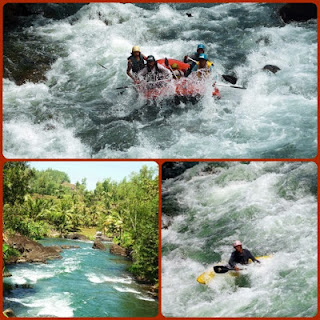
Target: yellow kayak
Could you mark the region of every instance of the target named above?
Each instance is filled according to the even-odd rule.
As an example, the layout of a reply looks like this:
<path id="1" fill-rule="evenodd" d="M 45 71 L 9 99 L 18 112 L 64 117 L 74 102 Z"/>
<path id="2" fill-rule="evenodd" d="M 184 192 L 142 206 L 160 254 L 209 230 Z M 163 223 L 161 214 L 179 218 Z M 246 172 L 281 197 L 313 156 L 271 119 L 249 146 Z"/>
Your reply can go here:
<path id="1" fill-rule="evenodd" d="M 212 281 L 216 274 L 213 269 L 213 265 L 212 267 L 197 277 L 197 281 L 201 284 L 207 284 L 211 281 Z M 230 271 L 229 270 L 228 275 L 233 276 L 239 276 L 241 273 L 238 271 Z M 272 256 L 270 255 L 265 255 L 267 256 L 262 256 L 256 257 L 257 260 L 261 260 L 264 259 L 269 258 Z M 252 262 L 250 258 L 249 263 L 251 263 Z M 218 264 L 222 264 L 224 263 L 220 263 Z"/>

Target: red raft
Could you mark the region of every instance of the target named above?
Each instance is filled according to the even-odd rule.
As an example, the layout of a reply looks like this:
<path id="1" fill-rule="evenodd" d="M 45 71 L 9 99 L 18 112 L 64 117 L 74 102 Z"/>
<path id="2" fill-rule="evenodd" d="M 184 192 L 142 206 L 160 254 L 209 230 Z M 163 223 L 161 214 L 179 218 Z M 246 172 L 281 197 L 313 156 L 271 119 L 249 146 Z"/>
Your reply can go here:
<path id="1" fill-rule="evenodd" d="M 186 78 L 182 77 L 177 80 L 172 79 L 168 80 L 161 80 L 154 83 L 141 84 L 137 87 L 139 92 L 147 99 L 161 98 L 170 97 L 179 97 L 187 99 L 191 99 L 200 97 L 204 95 L 206 91 L 206 86 L 203 80 L 197 81 L 193 78 Z M 165 59 L 160 59 L 156 61 L 165 67 L 170 70 L 169 65 L 170 67 L 174 62 L 179 66 L 179 70 L 183 71 L 184 73 L 189 69 L 190 65 L 181 61 L 174 59 L 168 59 L 169 66 L 166 66 Z M 213 96 L 220 97 L 219 91 L 215 86 L 212 94 Z"/>

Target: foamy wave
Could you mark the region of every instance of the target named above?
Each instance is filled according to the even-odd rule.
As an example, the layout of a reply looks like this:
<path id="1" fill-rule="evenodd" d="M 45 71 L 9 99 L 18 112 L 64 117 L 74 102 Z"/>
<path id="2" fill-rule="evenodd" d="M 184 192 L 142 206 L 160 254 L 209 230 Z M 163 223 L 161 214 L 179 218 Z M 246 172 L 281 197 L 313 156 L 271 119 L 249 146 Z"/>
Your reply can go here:
<path id="1" fill-rule="evenodd" d="M 93 283 L 102 283 L 106 282 L 117 283 L 121 283 L 128 284 L 132 283 L 132 280 L 129 278 L 112 277 L 104 276 L 99 276 L 95 274 L 88 274 L 86 275 L 89 281 Z"/>
<path id="2" fill-rule="evenodd" d="M 125 288 L 115 286 L 114 288 L 118 291 L 121 292 L 135 293 L 139 294 L 140 292 L 138 291 L 127 287 Z"/>

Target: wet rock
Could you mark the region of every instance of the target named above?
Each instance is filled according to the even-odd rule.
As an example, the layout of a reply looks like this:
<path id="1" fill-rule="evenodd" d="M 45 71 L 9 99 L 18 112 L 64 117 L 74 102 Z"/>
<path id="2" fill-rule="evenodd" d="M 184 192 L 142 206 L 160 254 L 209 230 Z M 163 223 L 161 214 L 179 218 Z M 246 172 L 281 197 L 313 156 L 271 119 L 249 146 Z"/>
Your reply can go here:
<path id="1" fill-rule="evenodd" d="M 186 13 L 186 14 L 188 17 L 192 17 L 194 16 L 190 13 Z"/>
<path id="2" fill-rule="evenodd" d="M 271 73 L 275 73 L 279 71 L 280 70 L 281 70 L 280 68 L 274 65 L 265 65 L 263 68 L 263 70 L 267 71 L 266 70 L 273 72 Z"/>
<path id="3" fill-rule="evenodd" d="M 92 248 L 95 249 L 101 250 L 105 251 L 106 249 L 105 245 L 100 241 L 99 240 L 95 240 Z"/>
<path id="4" fill-rule="evenodd" d="M 6 3 L 3 9 L 3 20 L 5 28 L 15 28 L 19 26 L 19 23 L 26 23 L 25 21 L 20 19 L 20 17 L 25 17 L 35 15 L 40 15 L 46 18 L 54 19 L 56 20 L 63 19 L 69 16 L 73 15 L 86 4 L 74 3 L 36 3 L 31 4 L 25 3 Z M 32 20 L 28 23 L 31 24 Z"/>
<path id="5" fill-rule="evenodd" d="M 113 244 L 110 248 L 110 253 L 117 255 L 123 256 L 127 256 L 128 254 L 126 249 L 116 244 Z"/>
<path id="6" fill-rule="evenodd" d="M 235 76 L 229 75 L 222 75 L 223 79 L 228 82 L 232 84 L 236 84 L 237 82 L 237 78 Z"/>
<path id="7" fill-rule="evenodd" d="M 307 21 L 311 19 L 317 19 L 317 7 L 315 4 L 311 3 L 289 3 L 291 4 L 287 4 L 280 8 L 279 13 L 280 16 L 285 23 L 296 22 L 303 22 Z"/>
<path id="8" fill-rule="evenodd" d="M 61 248 L 65 250 L 66 249 L 71 249 L 80 248 L 80 246 L 74 245 L 60 245 Z"/>
<path id="9" fill-rule="evenodd" d="M 106 235 L 100 234 L 97 233 L 97 234 L 95 238 L 96 240 L 103 241 L 112 241 L 113 238 L 105 236 Z"/>
<path id="10" fill-rule="evenodd" d="M 58 246 L 54 246 L 44 247 L 39 243 L 19 234 L 13 235 L 6 235 L 6 243 L 11 247 L 19 251 L 21 256 L 17 257 L 13 257 L 8 261 L 6 261 L 7 264 L 16 263 L 23 263 L 28 262 L 32 263 L 36 262 L 41 263 L 45 263 L 49 260 L 56 259 L 62 259 L 59 253 L 63 250 Z"/>
<path id="11" fill-rule="evenodd" d="M 198 164 L 200 162 L 165 162 L 162 167 L 162 180 L 171 179 L 169 178 L 174 178 L 182 174 L 188 169 Z"/>
<path id="12" fill-rule="evenodd" d="M 85 241 L 89 241 L 89 239 L 85 236 L 81 234 L 75 233 L 71 233 L 73 234 L 69 234 L 65 236 L 66 239 L 77 240 Z"/>
<path id="13" fill-rule="evenodd" d="M 4 311 L 3 310 L 3 314 L 7 317 L 16 317 L 16 316 L 13 310 L 9 308 L 7 309 Z"/>

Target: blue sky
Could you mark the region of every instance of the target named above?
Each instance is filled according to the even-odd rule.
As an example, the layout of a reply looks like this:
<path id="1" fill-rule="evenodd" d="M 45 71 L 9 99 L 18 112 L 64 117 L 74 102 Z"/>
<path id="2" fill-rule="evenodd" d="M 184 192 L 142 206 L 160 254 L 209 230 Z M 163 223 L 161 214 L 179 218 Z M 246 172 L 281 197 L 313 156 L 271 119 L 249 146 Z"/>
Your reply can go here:
<path id="1" fill-rule="evenodd" d="M 45 170 L 49 168 L 61 171 L 67 173 L 72 183 L 81 182 L 82 178 L 87 178 L 87 189 L 91 190 L 95 189 L 96 184 L 99 180 L 101 182 L 106 179 L 110 178 L 115 181 L 121 181 L 124 177 L 128 177 L 133 172 L 139 172 L 143 165 L 156 169 L 156 173 L 158 173 L 158 163 L 151 161 L 81 161 L 28 161 L 30 167 L 40 170 Z"/>

